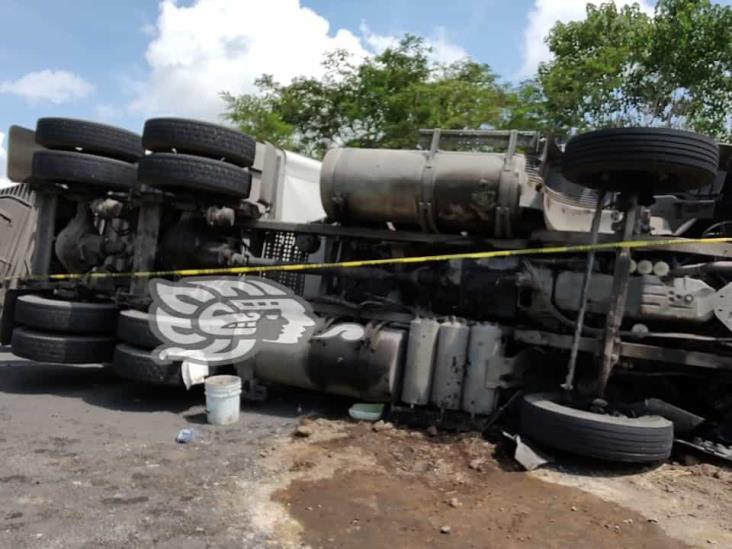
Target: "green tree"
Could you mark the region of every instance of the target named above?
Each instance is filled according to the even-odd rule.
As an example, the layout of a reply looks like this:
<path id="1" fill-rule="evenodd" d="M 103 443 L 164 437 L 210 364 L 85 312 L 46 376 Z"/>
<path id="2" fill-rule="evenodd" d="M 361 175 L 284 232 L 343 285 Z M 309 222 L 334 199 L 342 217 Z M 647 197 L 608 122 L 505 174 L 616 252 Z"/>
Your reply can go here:
<path id="1" fill-rule="evenodd" d="M 273 80 L 271 75 L 264 75 L 254 82 L 262 92 L 261 94 L 248 94 L 235 97 L 225 91 L 222 96 L 228 105 L 227 117 L 239 127 L 241 131 L 261 141 L 268 140 L 279 144 L 284 147 L 292 147 L 291 137 L 294 131 L 293 126 L 284 120 L 276 108 L 278 97 L 278 86 Z"/>
<path id="2" fill-rule="evenodd" d="M 509 96 L 509 103 L 505 115 L 505 120 L 503 124 L 505 128 L 525 130 L 553 131 L 554 129 L 547 110 L 547 102 L 540 83 L 535 79 L 530 79 L 519 84 Z"/>
<path id="3" fill-rule="evenodd" d="M 506 85 L 501 83 L 488 66 L 468 59 L 441 65 L 429 62 L 429 50 L 421 39 L 407 34 L 397 45 L 358 63 L 347 52 L 339 51 L 328 54 L 324 61 L 324 75 L 320 78 L 297 78 L 287 85 L 278 84 L 268 75 L 258 80 L 259 94 L 237 96 L 223 94 L 227 104 L 226 116 L 246 132 L 256 137 L 319 157 L 332 145 L 395 148 L 413 147 L 417 144 L 419 128 L 470 129 L 484 127 L 505 127 L 510 121 L 509 111 L 516 102 L 516 94 Z"/>
<path id="4" fill-rule="evenodd" d="M 545 107 L 549 121 L 559 130 L 584 129 L 607 126 L 630 125 L 669 126 L 696 130 L 724 140 L 732 137 L 732 8 L 705 0 L 659 0 L 653 16 L 645 15 L 636 4 L 618 9 L 613 3 L 587 7 L 586 20 L 555 24 L 546 40 L 554 58 L 539 67 L 538 80 L 546 99 Z"/>

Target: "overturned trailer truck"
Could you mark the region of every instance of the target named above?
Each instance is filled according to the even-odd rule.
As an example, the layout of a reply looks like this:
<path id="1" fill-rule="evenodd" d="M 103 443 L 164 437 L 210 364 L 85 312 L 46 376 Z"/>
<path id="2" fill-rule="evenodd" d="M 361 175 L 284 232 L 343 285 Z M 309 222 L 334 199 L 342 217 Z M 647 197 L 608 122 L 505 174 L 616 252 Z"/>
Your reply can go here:
<path id="1" fill-rule="evenodd" d="M 695 134 L 667 129 L 636 128 L 603 130 L 576 136 L 561 149 L 551 137 L 531 132 L 424 130 L 419 150 L 332 149 L 325 157 L 319 175 L 319 202 L 313 189 L 296 185 L 286 190 L 274 175 L 286 155 L 230 129 L 183 119 L 151 119 L 141 136 L 106 126 L 67 119 L 40 119 L 35 132 L 18 128 L 10 132 L 9 175 L 35 192 L 35 246 L 29 274 L 4 299 L 2 337 L 16 355 L 44 362 L 109 363 L 121 377 L 159 383 L 182 384 L 181 365 L 197 351 L 168 355 L 179 360 L 163 363 L 153 355 L 166 340 L 152 316 L 151 278 L 167 280 L 173 292 L 230 288 L 215 299 L 228 315 L 234 300 L 238 320 L 222 322 L 209 310 L 209 321 L 186 319 L 187 335 L 206 331 L 223 355 L 247 338 L 260 339 L 254 354 L 209 362 L 208 373 L 236 369 L 245 382 L 245 396 L 256 397 L 264 383 L 284 384 L 393 405 L 394 409 L 434 410 L 442 416 L 490 417 L 510 402 L 519 408 L 521 434 L 549 447 L 604 459 L 642 462 L 668 458 L 674 439 L 726 457 L 732 444 L 732 259 L 732 245 L 723 239 L 699 244 L 699 238 L 724 237 L 732 221 L 731 148 Z M 307 314 L 309 324 L 292 328 L 289 340 L 255 334 L 267 322 L 282 336 L 290 296 Z M 235 283 L 184 278 L 189 274 L 225 274 L 247 272 Z M 200 312 L 196 300 L 179 298 L 180 308 Z M 617 241 L 640 241 L 631 246 L 614 246 Z M 526 253 L 535 247 L 551 253 Z"/>

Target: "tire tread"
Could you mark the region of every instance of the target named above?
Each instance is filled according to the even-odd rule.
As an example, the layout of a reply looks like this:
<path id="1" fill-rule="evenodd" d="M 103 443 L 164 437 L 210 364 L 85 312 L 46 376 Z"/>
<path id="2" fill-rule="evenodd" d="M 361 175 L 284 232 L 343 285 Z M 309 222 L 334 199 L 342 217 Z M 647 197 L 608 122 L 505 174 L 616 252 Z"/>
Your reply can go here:
<path id="1" fill-rule="evenodd" d="M 247 135 L 233 129 L 200 121 L 176 118 L 156 118 L 147 120 L 145 124 L 142 138 L 144 147 L 153 152 L 169 152 L 174 150 L 179 153 L 197 155 L 225 161 L 241 167 L 248 167 L 253 164 L 256 151 L 256 141 Z"/>

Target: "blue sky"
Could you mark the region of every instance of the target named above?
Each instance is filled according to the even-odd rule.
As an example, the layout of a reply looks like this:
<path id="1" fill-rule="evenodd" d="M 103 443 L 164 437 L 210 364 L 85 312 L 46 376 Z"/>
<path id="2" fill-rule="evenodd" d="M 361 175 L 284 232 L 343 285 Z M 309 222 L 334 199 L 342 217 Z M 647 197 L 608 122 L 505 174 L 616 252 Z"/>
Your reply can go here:
<path id="1" fill-rule="evenodd" d="M 355 0 L 308 0 L 303 3 L 313 8 L 335 25 L 358 30 L 363 21 L 375 33 L 382 35 L 398 35 L 409 32 L 425 36 L 434 36 L 436 29 L 444 28 L 447 39 L 463 48 L 475 58 L 492 66 L 494 70 L 505 77 L 511 77 L 519 68 L 522 55 L 523 31 L 526 25 L 529 12 L 534 4 L 534 0 L 464 0 L 415 2 L 410 0 L 375 0 L 366 2 Z"/>
<path id="2" fill-rule="evenodd" d="M 67 100 L 33 98 L 17 93 L 0 93 L 0 131 L 6 132 L 10 123 L 32 125 L 39 116 L 49 114 L 100 118 L 134 129 L 138 128 L 148 113 L 125 110 L 135 100 L 136 86 L 144 81 L 150 69 L 144 55 L 156 31 L 160 2 L 153 0 L 72 0 L 68 2 L 45 0 L 0 0 L 0 18 L 4 23 L 3 46 L 0 50 L 0 82 L 14 82 L 28 73 L 46 70 L 70 71 L 92 85 L 94 89 Z M 447 11 L 444 2 L 397 0 L 358 1 L 354 0 L 301 0 L 301 5 L 312 9 L 330 23 L 330 33 L 346 28 L 362 39 L 365 28 L 377 36 L 399 36 L 405 32 L 444 39 L 459 46 L 475 58 L 488 63 L 500 74 L 510 77 L 519 67 L 521 59 L 522 30 L 534 0 L 456 0 Z M 195 1 L 179 1 L 178 6 L 194 7 Z M 256 7 L 257 2 L 237 1 L 233 3 Z M 210 82 L 211 88 L 216 89 L 216 82 Z"/>
<path id="3" fill-rule="evenodd" d="M 70 116 L 102 121 L 140 131 L 145 118 L 160 115 L 176 115 L 217 120 L 223 108 L 217 93 L 225 90 L 237 93 L 252 91 L 254 78 L 267 71 L 283 82 L 299 74 L 317 75 L 322 52 L 344 47 L 360 57 L 379 51 L 407 31 L 424 36 L 433 47 L 436 60 L 449 61 L 468 55 L 491 66 L 503 79 L 515 81 L 532 74 L 537 64 L 548 56 L 541 40 L 554 21 L 581 18 L 586 0 L 324 0 L 37 0 L 0 0 L 0 19 L 3 23 L 3 37 L 0 49 L 0 145 L 11 123 L 32 127 L 39 116 Z M 644 9 L 651 10 L 651 0 L 640 0 Z M 4 164 L 4 150 L 0 148 L 0 164 Z"/>

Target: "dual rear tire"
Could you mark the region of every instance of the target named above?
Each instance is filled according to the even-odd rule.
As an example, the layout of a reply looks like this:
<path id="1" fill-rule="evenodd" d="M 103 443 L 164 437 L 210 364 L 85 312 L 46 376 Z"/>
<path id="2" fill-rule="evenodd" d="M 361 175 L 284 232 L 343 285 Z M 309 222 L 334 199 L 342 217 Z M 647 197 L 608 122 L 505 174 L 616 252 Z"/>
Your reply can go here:
<path id="1" fill-rule="evenodd" d="M 148 313 L 134 310 L 125 310 L 120 313 L 117 326 L 117 338 L 118 342 L 114 351 L 112 367 L 116 374 L 122 378 L 156 385 L 183 386 L 184 384 L 181 372 L 181 362 L 160 364 L 153 359 L 152 352 L 155 348 L 162 344 L 161 340 L 155 335 L 150 327 Z M 210 366 L 208 371 L 211 375 L 230 372 L 232 368 L 227 366 L 215 367 Z"/>
<path id="2" fill-rule="evenodd" d="M 153 153 L 140 160 L 138 172 L 138 182 L 151 187 L 176 193 L 210 193 L 236 199 L 248 198 L 251 190 L 251 173 L 246 169 L 253 165 L 257 144 L 252 138 L 233 129 L 198 121 L 173 118 L 149 119 L 145 124 L 142 138 L 143 146 Z"/>
<path id="3" fill-rule="evenodd" d="M 118 308 L 112 303 L 95 303 L 60 300 L 33 294 L 26 294 L 18 297 L 14 305 L 14 328 L 11 338 L 12 351 L 15 355 L 35 361 L 74 364 L 104 363 L 111 361 L 114 350 Z"/>
<path id="4" fill-rule="evenodd" d="M 32 181 L 48 184 L 61 183 L 75 189 L 97 192 L 110 190 L 117 191 L 129 191 L 136 182 L 136 162 L 145 155 L 140 136 L 124 129 L 82 120 L 63 118 L 42 118 L 37 121 L 35 136 L 36 143 L 46 148 L 34 153 L 32 163 Z"/>
<path id="5" fill-rule="evenodd" d="M 117 332 L 118 343 L 115 348 L 112 369 L 119 376 L 125 379 L 159 385 L 183 386 L 180 362 L 168 364 L 159 364 L 152 358 L 152 352 L 161 342 L 150 329 L 147 313 L 134 310 L 126 310 L 121 312 L 118 319 Z"/>
<path id="6" fill-rule="evenodd" d="M 74 189 L 92 191 L 130 191 L 137 182 L 167 191 L 189 193 L 208 193 L 241 199 L 249 196 L 251 189 L 251 173 L 247 170 L 254 162 L 256 143 L 252 138 L 233 129 L 198 121 L 173 118 L 150 119 L 146 122 L 142 138 L 138 135 L 123 129 L 87 121 L 63 118 L 40 118 L 36 127 L 36 142 L 46 148 L 34 153 L 32 164 L 32 180 L 38 183 L 66 185 Z M 153 154 L 145 155 L 145 148 Z"/>
<path id="7" fill-rule="evenodd" d="M 95 303 L 61 300 L 34 294 L 26 294 L 18 297 L 13 306 L 14 327 L 11 338 L 12 352 L 17 356 L 42 363 L 81 364 L 111 363 L 112 369 L 117 375 L 125 379 L 158 385 L 183 386 L 180 363 L 159 364 L 153 360 L 151 351 L 162 343 L 150 329 L 147 313 L 131 310 L 119 312 L 115 305 L 108 303 Z M 211 368 L 211 374 L 230 371 L 228 367 Z"/>

